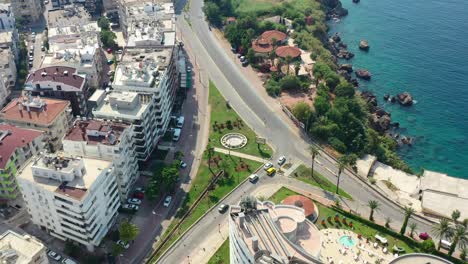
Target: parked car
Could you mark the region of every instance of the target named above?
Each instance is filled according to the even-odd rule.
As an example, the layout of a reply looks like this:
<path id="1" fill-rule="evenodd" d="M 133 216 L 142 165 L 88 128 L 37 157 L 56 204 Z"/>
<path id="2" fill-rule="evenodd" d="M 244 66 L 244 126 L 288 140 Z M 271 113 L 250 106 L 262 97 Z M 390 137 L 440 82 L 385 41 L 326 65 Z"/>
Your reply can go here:
<path id="1" fill-rule="evenodd" d="M 240 59 L 241 62 L 245 61 L 246 57 L 245 59 L 245 56 L 241 56 Z"/>
<path id="2" fill-rule="evenodd" d="M 242 66 L 245 67 L 247 66 L 249 62 L 247 61 L 249 60 L 245 60 L 242 62 Z"/>
<path id="3" fill-rule="evenodd" d="M 41 51 L 45 51 L 45 46 L 41 46 Z"/>
<path id="4" fill-rule="evenodd" d="M 49 2 L 49 0 L 45 0 L 44 3 L 46 6 Z"/>
<path id="5" fill-rule="evenodd" d="M 281 156 L 280 158 L 279 156 L 278 163 L 277 161 L 278 165 L 282 166 L 280 165 L 283 165 L 286 161 L 286 157 L 285 156 Z"/>
<path id="6" fill-rule="evenodd" d="M 124 209 L 137 211 L 139 208 L 139 206 L 134 204 L 126 204 L 122 205 L 123 210 Z"/>
<path id="7" fill-rule="evenodd" d="M 172 196 L 167 196 L 164 201 L 163 206 L 165 207 L 169 207 L 170 204 L 172 200 Z"/>
<path id="8" fill-rule="evenodd" d="M 274 175 L 276 173 L 276 169 L 272 167 L 273 168 L 269 168 L 267 171 L 267 175 L 270 176 Z"/>
<path id="9" fill-rule="evenodd" d="M 111 49 L 113 48 L 109 48 L 106 50 L 108 54 L 111 54 L 113 50 Z"/>
<path id="10" fill-rule="evenodd" d="M 121 246 L 125 249 L 128 249 L 130 245 L 128 245 L 130 244 L 122 240 L 118 240 L 116 243 L 116 244 Z"/>
<path id="11" fill-rule="evenodd" d="M 110 70 L 112 71 L 108 71 L 107 75 L 110 76 L 114 74 L 114 71 Z"/>
<path id="12" fill-rule="evenodd" d="M 263 167 L 263 168 L 266 172 L 268 169 L 273 167 L 273 164 L 269 162 L 267 163 L 265 163 Z"/>
<path id="13" fill-rule="evenodd" d="M 180 161 L 180 168 L 186 168 L 187 166 L 187 165 L 184 161 Z"/>
<path id="14" fill-rule="evenodd" d="M 51 258 L 57 261 L 60 261 L 62 258 L 62 256 L 55 252 L 51 250 L 50 250 L 47 255 Z"/>
<path id="15" fill-rule="evenodd" d="M 219 208 L 218 206 L 218 210 L 220 213 L 224 213 L 229 207 L 228 205 L 224 204 L 220 204 Z"/>
<path id="16" fill-rule="evenodd" d="M 116 54 L 121 54 L 124 52 L 122 51 L 124 50 L 120 49 L 116 51 Z"/>
<path id="17" fill-rule="evenodd" d="M 113 64 L 113 60 L 112 59 L 108 59 L 110 60 L 107 60 L 107 64 L 109 65 Z"/>
<path id="18" fill-rule="evenodd" d="M 140 192 L 144 194 L 145 193 L 145 189 L 141 187 L 139 187 L 135 189 L 135 192 Z"/>
<path id="19" fill-rule="evenodd" d="M 127 201 L 129 204 L 140 205 L 142 201 L 140 199 L 134 198 L 131 198 L 127 199 Z"/>
<path id="20" fill-rule="evenodd" d="M 65 264 L 76 264 L 78 263 L 68 258 L 66 258 L 62 260 L 62 263 Z"/>
<path id="21" fill-rule="evenodd" d="M 182 128 L 184 124 L 185 119 L 184 116 L 181 116 L 177 118 L 177 120 L 176 127 L 178 128 Z"/>
<path id="22" fill-rule="evenodd" d="M 144 193 L 140 192 L 134 192 L 133 197 L 134 198 L 136 198 L 142 200 L 144 197 Z"/>
<path id="23" fill-rule="evenodd" d="M 260 177 L 256 174 L 253 174 L 249 176 L 249 180 L 251 183 L 255 183 L 259 178 Z"/>
<path id="24" fill-rule="evenodd" d="M 178 141 L 180 138 L 181 130 L 180 128 L 176 128 L 175 130 L 174 128 L 173 141 Z"/>

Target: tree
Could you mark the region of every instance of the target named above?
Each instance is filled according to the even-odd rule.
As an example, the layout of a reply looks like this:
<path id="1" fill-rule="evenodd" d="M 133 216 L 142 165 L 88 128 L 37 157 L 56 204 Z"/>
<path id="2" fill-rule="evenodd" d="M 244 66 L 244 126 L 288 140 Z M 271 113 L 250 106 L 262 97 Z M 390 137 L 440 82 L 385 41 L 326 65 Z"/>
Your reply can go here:
<path id="1" fill-rule="evenodd" d="M 99 27 L 102 29 L 100 30 L 105 30 L 109 31 L 110 29 L 110 24 L 109 20 L 105 16 L 101 16 L 98 20 L 97 22 Z"/>
<path id="2" fill-rule="evenodd" d="M 385 220 L 385 226 L 386 228 L 390 228 L 390 223 L 392 222 L 392 218 L 390 217 L 386 217 Z"/>
<path id="3" fill-rule="evenodd" d="M 424 241 L 423 241 L 420 246 L 421 250 L 426 253 L 430 253 L 428 254 L 434 253 L 435 249 L 435 244 L 433 240 L 432 239 L 428 239 Z"/>
<path id="4" fill-rule="evenodd" d="M 468 218 L 465 218 L 462 222 L 461 224 L 468 228 Z"/>
<path id="5" fill-rule="evenodd" d="M 463 225 L 456 225 L 456 227 L 449 232 L 449 236 L 452 240 L 452 243 L 449 250 L 448 254 L 451 256 L 457 247 L 461 248 L 465 248 L 468 244 L 468 229 Z"/>
<path id="6" fill-rule="evenodd" d="M 299 74 L 300 68 L 301 66 L 300 62 L 295 62 L 294 67 L 295 71 L 295 75 L 298 76 Z"/>
<path id="7" fill-rule="evenodd" d="M 412 224 L 411 222 L 409 226 L 410 230 L 410 237 L 413 237 L 413 235 L 417 227 L 417 224 L 414 222 L 412 222 Z"/>
<path id="8" fill-rule="evenodd" d="M 328 87 L 333 91 L 340 82 L 339 76 L 335 73 L 332 71 L 331 71 L 327 73 L 325 77 L 325 81 Z"/>
<path id="9" fill-rule="evenodd" d="M 112 245 L 112 250 L 111 252 L 112 256 L 116 257 L 120 255 L 124 250 L 124 249 L 121 245 L 114 243 Z"/>
<path id="10" fill-rule="evenodd" d="M 210 23 L 216 26 L 220 26 L 222 21 L 221 12 L 221 11 L 219 7 L 216 3 L 207 1 L 204 5 L 203 10 L 207 18 Z"/>
<path id="11" fill-rule="evenodd" d="M 409 219 L 414 212 L 415 214 L 415 210 L 411 207 L 406 207 L 405 205 L 404 212 L 405 216 L 404 221 L 401 228 L 400 233 L 401 235 L 405 235 L 406 229 L 408 222 Z"/>
<path id="12" fill-rule="evenodd" d="M 129 220 L 125 220 L 120 224 L 119 229 L 119 231 L 120 239 L 125 242 L 129 243 L 129 242 L 134 240 L 137 236 L 139 232 L 139 230 L 137 226 L 129 222 L 127 221 Z"/>
<path id="13" fill-rule="evenodd" d="M 281 79 L 279 83 L 282 90 L 289 90 L 296 89 L 301 87 L 301 83 L 298 77 L 289 75 L 287 75 Z"/>
<path id="14" fill-rule="evenodd" d="M 442 239 L 450 232 L 450 225 L 448 220 L 446 219 L 441 219 L 439 223 L 433 226 L 432 230 L 435 236 L 439 239 L 438 246 L 437 250 L 440 250 L 441 244 Z"/>
<path id="15" fill-rule="evenodd" d="M 355 92 L 353 85 L 352 85 L 346 81 L 342 81 L 341 83 L 337 85 L 334 91 L 335 95 L 341 97 L 348 97 L 350 98 L 354 96 Z"/>
<path id="16" fill-rule="evenodd" d="M 256 61 L 255 55 L 255 51 L 251 48 L 249 48 L 246 55 L 247 60 L 251 63 L 255 63 Z"/>
<path id="17" fill-rule="evenodd" d="M 464 261 L 468 260 L 467 259 L 468 252 L 468 248 L 466 246 L 465 248 L 461 248 L 460 251 L 460 259 Z"/>
<path id="18" fill-rule="evenodd" d="M 461 214 L 462 213 L 458 210 L 454 210 L 451 215 L 451 217 L 455 224 L 456 222 L 457 224 L 459 217 L 460 219 Z"/>
<path id="19" fill-rule="evenodd" d="M 292 112 L 295 117 L 301 122 L 306 123 L 311 113 L 311 109 L 309 105 L 307 103 L 303 102 L 297 102 L 293 107 Z"/>
<path id="20" fill-rule="evenodd" d="M 381 210 L 380 209 L 380 205 L 378 201 L 374 200 L 370 200 L 369 202 L 368 200 L 368 207 L 369 207 L 371 211 L 370 212 L 369 219 L 370 221 L 374 221 L 374 217 L 373 216 L 375 211 Z"/>
<path id="21" fill-rule="evenodd" d="M 265 86 L 267 93 L 271 96 L 277 96 L 280 94 L 281 90 L 281 88 L 278 82 L 272 79 L 269 79 L 266 84 Z"/>
<path id="22" fill-rule="evenodd" d="M 292 57 L 288 55 L 289 56 L 286 56 L 284 60 L 285 60 L 285 62 L 287 65 L 287 75 L 289 75 L 290 69 L 290 65 L 293 59 Z"/>
<path id="23" fill-rule="evenodd" d="M 312 160 L 311 165 L 311 173 L 312 179 L 314 176 L 314 168 L 315 160 L 316 156 L 320 155 L 319 149 L 316 146 L 312 145 L 310 146 L 309 147 L 309 151 L 311 155 Z"/>
<path id="24" fill-rule="evenodd" d="M 168 167 L 163 168 L 161 172 L 161 182 L 164 187 L 168 189 L 172 189 L 178 181 L 179 179 L 179 173 L 178 164 L 176 161 L 175 163 Z"/>
<path id="25" fill-rule="evenodd" d="M 116 44 L 115 42 L 116 36 L 114 32 L 106 30 L 102 30 L 100 33 L 100 38 L 102 43 L 105 48 L 110 48 L 115 46 Z"/>

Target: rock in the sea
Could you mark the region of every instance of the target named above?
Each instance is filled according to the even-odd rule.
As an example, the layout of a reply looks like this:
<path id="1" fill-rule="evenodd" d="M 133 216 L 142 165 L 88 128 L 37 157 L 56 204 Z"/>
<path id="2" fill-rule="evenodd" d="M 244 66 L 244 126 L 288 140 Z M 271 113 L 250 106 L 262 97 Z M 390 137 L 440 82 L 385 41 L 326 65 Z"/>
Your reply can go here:
<path id="1" fill-rule="evenodd" d="M 370 80 L 371 78 L 371 74 L 368 70 L 362 69 L 360 69 L 355 72 L 355 73 L 357 77 L 365 80 Z"/>
<path id="2" fill-rule="evenodd" d="M 372 106 L 371 112 L 374 112 L 377 105 L 377 99 L 375 95 L 372 92 L 368 91 L 362 91 L 360 95 L 366 102 L 367 103 Z"/>
<path id="3" fill-rule="evenodd" d="M 396 101 L 396 97 L 395 96 L 391 96 L 390 101 L 391 103 L 395 103 Z"/>
<path id="4" fill-rule="evenodd" d="M 405 93 L 399 94 L 397 96 L 398 101 L 401 105 L 406 106 L 411 106 L 413 103 L 413 99 L 411 95 L 407 92 L 403 92 Z"/>
<path id="5" fill-rule="evenodd" d="M 354 4 L 355 3 L 359 3 L 361 1 L 359 0 L 352 0 Z"/>
<path id="6" fill-rule="evenodd" d="M 340 58 L 348 60 L 354 57 L 354 54 L 350 52 L 345 49 L 340 49 L 338 54 L 337 55 L 338 58 Z"/>
<path id="7" fill-rule="evenodd" d="M 368 51 L 370 47 L 367 40 L 361 40 L 359 44 L 359 48 L 362 50 Z"/>
<path id="8" fill-rule="evenodd" d="M 403 136 L 401 139 L 401 143 L 409 146 L 412 146 L 413 142 L 413 139 L 410 137 Z"/>
<path id="9" fill-rule="evenodd" d="M 343 70 L 349 73 L 351 73 L 353 71 L 353 67 L 352 64 L 342 64 L 339 66 L 339 70 Z"/>
<path id="10" fill-rule="evenodd" d="M 337 16 L 340 17 L 345 16 L 348 14 L 348 10 L 342 7 L 342 2 L 341 4 L 340 0 L 320 0 L 321 4 L 325 7 L 327 18 L 331 18 L 332 16 L 337 17 Z"/>
<path id="11" fill-rule="evenodd" d="M 376 114 L 378 113 L 373 113 L 370 119 L 372 127 L 377 131 L 383 133 L 391 128 L 391 120 L 390 116 L 386 115 L 380 116 Z"/>
<path id="12" fill-rule="evenodd" d="M 341 38 L 338 33 L 336 33 L 331 37 L 334 42 L 337 43 L 341 42 Z"/>
<path id="13" fill-rule="evenodd" d="M 347 44 L 341 41 L 342 42 L 340 42 L 337 44 L 338 48 L 342 48 L 346 49 L 347 48 Z"/>
<path id="14" fill-rule="evenodd" d="M 390 95 L 389 94 L 385 94 L 383 98 L 385 101 L 388 101 L 390 97 Z"/>
<path id="15" fill-rule="evenodd" d="M 353 78 L 350 80 L 350 82 L 354 87 L 358 87 L 359 85 L 359 83 L 357 79 Z"/>

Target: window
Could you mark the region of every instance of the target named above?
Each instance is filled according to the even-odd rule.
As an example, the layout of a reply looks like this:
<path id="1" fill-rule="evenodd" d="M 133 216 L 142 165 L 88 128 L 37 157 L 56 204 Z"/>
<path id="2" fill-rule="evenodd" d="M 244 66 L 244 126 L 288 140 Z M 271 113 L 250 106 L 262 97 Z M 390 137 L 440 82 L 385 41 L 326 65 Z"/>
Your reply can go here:
<path id="1" fill-rule="evenodd" d="M 58 85 L 56 86 L 57 90 L 61 91 L 62 90 L 61 85 Z"/>

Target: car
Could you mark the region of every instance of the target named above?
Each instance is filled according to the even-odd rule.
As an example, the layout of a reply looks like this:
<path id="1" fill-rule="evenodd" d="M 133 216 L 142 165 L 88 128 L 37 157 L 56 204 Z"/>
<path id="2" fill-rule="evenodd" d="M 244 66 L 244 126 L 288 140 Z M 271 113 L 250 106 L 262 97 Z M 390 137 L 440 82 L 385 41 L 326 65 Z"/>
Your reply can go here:
<path id="1" fill-rule="evenodd" d="M 234 53 L 236 53 L 237 49 L 235 47 L 231 47 L 231 51 Z"/>
<path id="2" fill-rule="evenodd" d="M 59 254 L 51 250 L 50 250 L 47 255 L 51 258 L 57 261 L 60 261 L 62 258 L 63 257 Z"/>
<path id="3" fill-rule="evenodd" d="M 108 66 L 109 65 L 113 64 L 113 60 L 112 59 L 108 59 L 107 62 Z"/>
<path id="4" fill-rule="evenodd" d="M 184 124 L 185 119 L 184 116 L 181 116 L 177 118 L 176 123 L 176 127 L 178 128 L 182 128 Z"/>
<path id="5" fill-rule="evenodd" d="M 127 201 L 129 204 L 140 205 L 142 201 L 140 199 L 134 198 L 131 198 L 127 199 Z"/>
<path id="6" fill-rule="evenodd" d="M 187 166 L 187 165 L 184 161 L 180 161 L 180 168 L 186 168 Z"/>
<path id="7" fill-rule="evenodd" d="M 249 60 L 245 60 L 242 62 L 242 66 L 245 67 L 247 66 L 249 62 L 247 61 Z"/>
<path id="8" fill-rule="evenodd" d="M 34 32 L 30 33 L 33 35 L 31 36 L 36 36 L 36 33 Z"/>
<path id="9" fill-rule="evenodd" d="M 218 208 L 219 213 L 224 213 L 229 207 L 228 205 L 224 204 L 220 204 L 220 206 Z"/>
<path id="10" fill-rule="evenodd" d="M 120 49 L 116 51 L 116 54 L 121 54 L 124 52 L 122 51 L 124 50 Z"/>
<path id="11" fill-rule="evenodd" d="M 128 249 L 130 245 L 128 245 L 130 244 L 122 240 L 119 240 L 115 243 L 118 245 L 119 245 L 125 249 Z"/>
<path id="12" fill-rule="evenodd" d="M 267 163 L 265 163 L 263 167 L 263 168 L 266 172 L 268 169 L 273 167 L 273 164 L 269 162 Z"/>
<path id="13" fill-rule="evenodd" d="M 66 258 L 62 260 L 62 264 L 76 264 L 78 263 L 68 258 Z"/>
<path id="14" fill-rule="evenodd" d="M 283 165 L 286 161 L 286 157 L 285 156 L 281 156 L 281 158 L 280 156 L 277 162 L 279 166 L 280 164 L 280 166 Z"/>
<path id="15" fill-rule="evenodd" d="M 276 169 L 272 167 L 273 168 L 269 168 L 267 171 L 267 175 L 270 176 L 274 175 L 276 173 Z"/>
<path id="16" fill-rule="evenodd" d="M 245 56 L 241 56 L 240 59 L 241 63 L 242 62 L 246 60 Z"/>
<path id="17" fill-rule="evenodd" d="M 141 187 L 139 187 L 135 189 L 135 192 L 140 192 L 144 194 L 145 193 L 145 189 Z"/>
<path id="18" fill-rule="evenodd" d="M 41 46 L 41 51 L 45 51 L 45 46 Z"/>
<path id="19" fill-rule="evenodd" d="M 49 0 L 45 0 L 44 3 L 46 6 L 49 2 Z"/>
<path id="20" fill-rule="evenodd" d="M 106 50 L 108 54 L 111 54 L 113 50 L 111 49 L 113 48 L 109 48 Z"/>
<path id="21" fill-rule="evenodd" d="M 170 204 L 172 200 L 172 196 L 167 196 L 164 201 L 163 206 L 165 207 L 169 207 Z"/>
<path id="22" fill-rule="evenodd" d="M 249 176 L 249 180 L 251 183 L 255 183 L 259 178 L 260 177 L 256 174 L 253 174 Z"/>
<path id="23" fill-rule="evenodd" d="M 114 74 L 114 71 L 110 70 L 112 71 L 108 71 L 107 75 L 110 76 Z"/>
<path id="24" fill-rule="evenodd" d="M 181 129 L 179 128 L 175 128 L 177 129 L 174 129 L 173 137 L 173 141 L 178 141 L 180 138 L 181 133 Z"/>
<path id="25" fill-rule="evenodd" d="M 240 54 L 237 54 L 237 57 L 240 58 L 242 57 L 242 54 L 238 53 Z"/>
<path id="26" fill-rule="evenodd" d="M 134 204 L 126 204 L 122 205 L 122 208 L 125 209 L 137 211 L 139 208 L 139 206 Z"/>
<path id="27" fill-rule="evenodd" d="M 134 198 L 136 198 L 142 200 L 144 197 L 144 193 L 140 192 L 134 192 L 133 197 Z"/>

